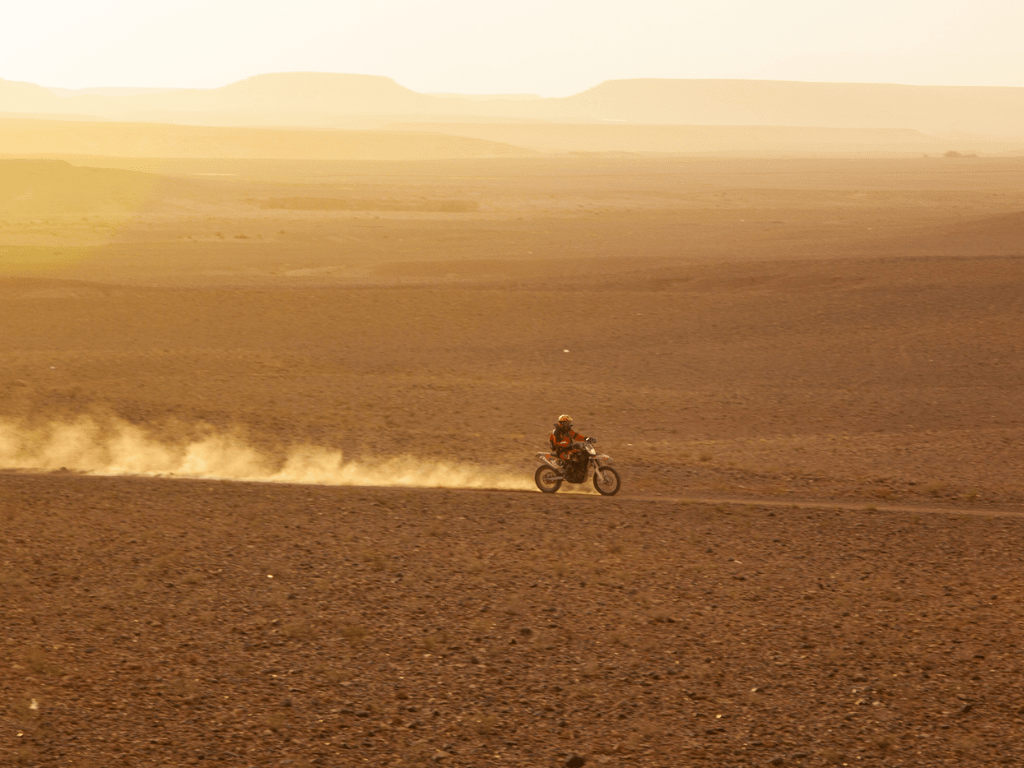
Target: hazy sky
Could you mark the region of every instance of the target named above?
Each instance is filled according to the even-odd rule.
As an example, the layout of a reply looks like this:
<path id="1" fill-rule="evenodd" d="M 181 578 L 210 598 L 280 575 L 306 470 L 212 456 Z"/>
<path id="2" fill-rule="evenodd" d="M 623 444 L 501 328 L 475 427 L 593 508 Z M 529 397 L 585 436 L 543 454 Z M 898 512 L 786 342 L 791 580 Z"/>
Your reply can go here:
<path id="1" fill-rule="evenodd" d="M 68 88 L 107 86 L 215 87 L 256 74 L 286 71 L 319 71 L 385 75 L 414 90 L 425 92 L 572 94 L 608 79 L 643 77 L 692 78 L 736 78 L 928 84 L 1024 86 L 1024 0 L 503 0 L 3 0 L 0 28 L 0 78 Z"/>

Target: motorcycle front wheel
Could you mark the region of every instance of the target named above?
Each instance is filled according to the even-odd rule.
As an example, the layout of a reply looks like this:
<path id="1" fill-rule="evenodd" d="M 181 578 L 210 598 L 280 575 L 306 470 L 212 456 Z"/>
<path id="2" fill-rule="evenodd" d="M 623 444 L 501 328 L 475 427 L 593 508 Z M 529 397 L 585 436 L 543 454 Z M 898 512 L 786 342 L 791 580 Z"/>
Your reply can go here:
<path id="1" fill-rule="evenodd" d="M 545 493 L 554 493 L 559 489 L 562 483 L 562 478 L 550 467 L 546 465 L 542 465 L 536 470 L 535 477 L 535 481 L 538 488 Z"/>
<path id="2" fill-rule="evenodd" d="M 608 496 L 614 495 L 620 490 L 620 478 L 615 468 L 606 466 L 596 468 L 593 478 L 593 483 L 595 488 L 600 494 Z"/>

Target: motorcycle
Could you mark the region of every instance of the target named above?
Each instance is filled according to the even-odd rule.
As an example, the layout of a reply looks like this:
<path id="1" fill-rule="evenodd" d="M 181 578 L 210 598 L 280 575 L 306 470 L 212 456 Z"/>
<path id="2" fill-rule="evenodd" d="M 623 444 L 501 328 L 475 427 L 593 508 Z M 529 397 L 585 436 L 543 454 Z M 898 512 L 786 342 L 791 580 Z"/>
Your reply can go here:
<path id="1" fill-rule="evenodd" d="M 556 493 L 564 482 L 581 485 L 586 482 L 591 469 L 593 469 L 593 484 L 598 493 L 607 496 L 615 495 L 620 490 L 620 478 L 617 470 L 601 462 L 612 461 L 608 455 L 598 454 L 593 444 L 594 438 L 589 438 L 582 444 L 583 454 L 580 461 L 569 463 L 563 462 L 552 453 L 540 452 L 534 454 L 541 463 L 535 473 L 535 481 L 538 488 L 545 493 Z"/>

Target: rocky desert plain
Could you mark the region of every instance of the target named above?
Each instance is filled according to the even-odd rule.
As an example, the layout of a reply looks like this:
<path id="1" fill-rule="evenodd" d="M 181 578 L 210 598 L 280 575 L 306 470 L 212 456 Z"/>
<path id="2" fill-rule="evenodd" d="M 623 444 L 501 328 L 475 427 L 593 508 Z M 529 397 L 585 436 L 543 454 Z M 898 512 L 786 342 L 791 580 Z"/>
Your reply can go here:
<path id="1" fill-rule="evenodd" d="M 32 113 L 0 118 L 0 686 L 0 765 L 82 768 L 186 766 L 643 766 L 1024 766 L 1024 154 L 928 137 L 929 146 L 800 148 L 803 134 L 748 129 L 769 144 L 641 153 L 644 136 L 696 129 L 480 121 L 467 127 L 342 129 L 106 122 Z M 533 486 L 534 456 L 562 411 L 615 460 L 623 490 L 603 498 L 586 485 L 544 496 Z"/>

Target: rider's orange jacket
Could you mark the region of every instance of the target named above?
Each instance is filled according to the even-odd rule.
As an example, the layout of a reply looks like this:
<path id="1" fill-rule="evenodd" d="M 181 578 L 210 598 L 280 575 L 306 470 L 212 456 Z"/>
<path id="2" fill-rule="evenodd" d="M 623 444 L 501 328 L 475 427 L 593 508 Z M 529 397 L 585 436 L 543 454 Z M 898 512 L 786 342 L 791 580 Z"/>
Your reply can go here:
<path id="1" fill-rule="evenodd" d="M 557 427 L 551 431 L 549 438 L 553 450 L 556 454 L 560 455 L 572 448 L 574 442 L 581 442 L 586 440 L 586 437 L 570 429 L 566 430 Z"/>

